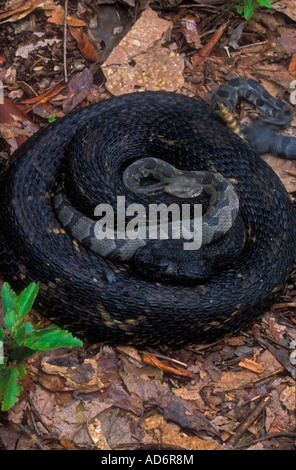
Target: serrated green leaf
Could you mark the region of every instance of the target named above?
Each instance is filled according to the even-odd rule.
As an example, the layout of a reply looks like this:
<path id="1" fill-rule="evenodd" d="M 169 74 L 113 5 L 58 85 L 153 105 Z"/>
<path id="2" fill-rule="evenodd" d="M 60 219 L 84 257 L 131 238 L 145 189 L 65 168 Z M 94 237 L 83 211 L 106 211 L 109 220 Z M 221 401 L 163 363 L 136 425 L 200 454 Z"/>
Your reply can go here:
<path id="1" fill-rule="evenodd" d="M 42 351 L 62 347 L 82 347 L 82 342 L 77 338 L 73 337 L 71 333 L 66 330 L 62 330 L 53 324 L 52 326 L 46 328 L 41 330 L 33 330 L 32 333 L 21 342 L 22 345 L 34 350 Z"/>
<path id="2" fill-rule="evenodd" d="M 13 364 L 12 367 L 5 369 L 4 374 L 1 374 L 1 382 L 0 393 L 2 396 L 2 405 L 1 407 L 2 411 L 6 411 L 12 407 L 19 399 L 19 395 L 23 388 L 20 382 L 26 375 L 26 369 L 24 364 Z"/>
<path id="3" fill-rule="evenodd" d="M 19 320 L 23 319 L 30 311 L 32 307 L 39 290 L 39 285 L 40 284 L 32 283 L 26 288 L 25 288 L 17 298 L 15 302 L 15 306 L 17 314 L 18 314 Z"/>
<path id="4" fill-rule="evenodd" d="M 12 309 L 8 308 L 4 316 L 4 325 L 7 330 L 13 334 L 14 328 L 15 330 L 15 325 L 18 319 L 18 316 L 15 310 L 16 309 Z"/>
<path id="5" fill-rule="evenodd" d="M 27 337 L 27 336 L 31 334 L 34 328 L 31 322 L 25 322 L 18 326 L 18 327 L 15 331 L 14 335 L 14 339 L 15 339 L 17 343 L 22 344 L 23 342 Z"/>
<path id="6" fill-rule="evenodd" d="M 4 318 L 8 309 L 13 309 L 14 307 L 15 301 L 17 297 L 15 293 L 12 288 L 11 288 L 7 282 L 6 281 L 3 285 L 2 290 L 2 302 L 3 306 L 4 316 Z"/>

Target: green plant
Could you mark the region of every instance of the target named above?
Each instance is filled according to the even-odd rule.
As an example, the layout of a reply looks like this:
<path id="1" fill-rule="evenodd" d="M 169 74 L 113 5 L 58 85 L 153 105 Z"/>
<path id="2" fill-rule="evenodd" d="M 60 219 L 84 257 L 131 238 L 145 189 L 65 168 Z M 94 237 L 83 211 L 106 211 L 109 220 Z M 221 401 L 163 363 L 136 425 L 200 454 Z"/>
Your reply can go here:
<path id="1" fill-rule="evenodd" d="M 237 12 L 240 14 L 243 14 L 245 19 L 247 19 L 252 15 L 253 11 L 261 5 L 265 7 L 270 8 L 271 4 L 269 0 L 243 0 L 243 5 L 236 5 Z"/>
<path id="2" fill-rule="evenodd" d="M 52 115 L 48 117 L 48 122 L 51 123 L 56 121 L 56 113 L 53 113 Z"/>
<path id="3" fill-rule="evenodd" d="M 68 331 L 61 329 L 54 325 L 41 329 L 24 319 L 31 309 L 39 289 L 39 284 L 32 283 L 17 296 L 8 283 L 4 283 L 2 290 L 2 300 L 4 316 L 4 329 L 0 327 L 0 392 L 1 410 L 5 411 L 12 407 L 19 399 L 19 395 L 23 388 L 21 384 L 26 375 L 26 367 L 24 361 L 34 354 L 47 350 L 61 347 L 82 346 L 82 342 L 78 339 L 73 337 Z"/>

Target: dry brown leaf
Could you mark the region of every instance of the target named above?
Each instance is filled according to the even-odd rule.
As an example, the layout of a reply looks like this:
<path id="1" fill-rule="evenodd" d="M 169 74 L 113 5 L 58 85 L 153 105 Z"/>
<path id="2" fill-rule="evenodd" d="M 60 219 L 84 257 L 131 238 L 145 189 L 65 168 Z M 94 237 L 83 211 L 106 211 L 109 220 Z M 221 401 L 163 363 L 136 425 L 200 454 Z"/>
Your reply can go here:
<path id="1" fill-rule="evenodd" d="M 91 62 L 98 62 L 102 63 L 102 61 L 100 57 L 96 51 L 94 47 L 89 41 L 87 37 L 83 32 L 81 29 L 70 27 L 69 29 L 72 36 L 76 41 L 79 49 L 85 59 Z"/>
<path id="2" fill-rule="evenodd" d="M 46 10 L 49 9 L 55 9 L 56 6 L 53 0 L 28 0 L 20 6 L 16 6 L 16 9 L 12 3 L 7 7 L 6 11 L 0 14 L 0 20 L 7 19 L 2 22 L 9 21 L 16 21 L 22 19 L 36 9 L 39 8 Z"/>
<path id="3" fill-rule="evenodd" d="M 272 9 L 283 13 L 288 16 L 295 21 L 296 21 L 296 19 L 295 0 L 278 0 L 277 2 L 273 3 L 272 4 Z"/>
<path id="4" fill-rule="evenodd" d="M 97 449 L 104 450 L 111 450 L 110 446 L 109 446 L 105 436 L 104 436 L 101 425 L 101 421 L 97 418 L 95 418 L 93 422 L 94 423 L 89 424 L 88 427 L 89 434 L 91 438 L 96 446 Z"/>
<path id="5" fill-rule="evenodd" d="M 175 374 L 173 375 L 183 376 L 191 378 L 196 378 L 196 375 L 190 371 L 180 367 L 176 366 L 168 365 L 156 358 L 154 355 L 145 353 L 143 355 L 143 361 L 148 364 L 152 365 L 168 373 Z"/>
<path id="6" fill-rule="evenodd" d="M 260 377 L 256 376 L 254 372 L 249 370 L 243 370 L 235 372 L 229 371 L 222 373 L 219 382 L 215 383 L 215 392 L 223 391 L 240 389 L 249 384 L 253 383 L 254 379 L 263 378 L 271 375 L 283 369 L 281 365 L 276 359 L 269 351 L 265 351 L 258 359 L 258 364 L 263 366 L 264 370 L 261 374 Z"/>
<path id="7" fill-rule="evenodd" d="M 55 9 L 47 9 L 45 12 L 49 22 L 59 25 L 64 25 L 64 20 L 65 12 L 62 6 L 60 5 L 55 5 Z M 69 26 L 76 27 L 80 27 L 87 26 L 85 22 L 84 21 L 69 15 L 67 15 L 67 25 Z"/>
<path id="8" fill-rule="evenodd" d="M 15 150 L 32 135 L 39 129 L 28 117 L 20 108 L 15 105 L 7 99 L 4 99 L 4 103 L 0 107 L 0 133 L 10 146 L 11 148 L 11 153 Z"/>
<path id="9" fill-rule="evenodd" d="M 194 67 L 198 67 L 201 63 L 205 62 L 206 58 L 211 52 L 213 48 L 217 43 L 228 25 L 228 22 L 224 23 L 224 25 L 223 23 L 213 35 L 206 45 L 202 47 L 199 51 L 199 53 L 194 55 L 192 58 L 192 63 Z"/>
<path id="10" fill-rule="evenodd" d="M 186 17 L 185 18 L 181 20 L 182 28 L 182 32 L 188 44 L 192 47 L 196 49 L 200 49 L 202 46 L 200 36 L 197 30 L 196 24 L 197 20 L 198 19 L 194 16 L 190 15 L 186 15 Z"/>
<path id="11" fill-rule="evenodd" d="M 72 366 L 60 366 L 54 365 L 44 360 L 42 362 L 42 369 L 48 374 L 54 374 L 59 376 L 63 378 L 65 382 L 65 389 L 70 390 L 74 390 L 93 389 L 98 390 L 104 388 L 104 385 L 100 379 L 98 372 L 97 360 L 93 359 L 85 359 L 84 363 L 70 367 Z"/>
<path id="12" fill-rule="evenodd" d="M 263 158 L 273 169 L 277 174 L 286 188 L 287 192 L 294 192 L 296 187 L 296 164 L 295 160 L 284 160 L 278 157 L 274 157 L 266 154 Z"/>
<path id="13" fill-rule="evenodd" d="M 2 23 L 8 22 L 12 22 L 20 20 L 27 16 L 31 13 L 36 9 L 40 9 L 44 10 L 46 14 L 49 18 L 49 22 L 61 25 L 65 24 L 64 23 L 64 8 L 60 5 L 56 5 L 53 0 L 29 0 L 21 6 L 15 9 L 12 9 L 1 14 L 0 15 L 0 21 L 3 20 Z M 67 23 L 69 26 L 78 27 L 86 26 L 85 22 L 77 18 L 67 15 Z"/>
<path id="14" fill-rule="evenodd" d="M 188 450 L 222 450 L 213 440 L 202 439 L 195 436 L 188 436 L 185 432 L 181 432 L 180 427 L 175 424 L 167 422 L 162 415 L 158 414 L 147 418 L 143 421 L 144 428 L 148 431 L 154 431 L 154 436 L 155 444 L 160 444 L 164 446 L 187 449 Z"/>
<path id="15" fill-rule="evenodd" d="M 113 95 L 118 95 L 130 92 L 148 90 L 157 90 L 164 89 L 168 91 L 174 91 L 182 87 L 184 82 L 182 74 L 184 66 L 184 61 L 177 53 L 161 46 L 161 39 L 164 33 L 170 27 L 171 23 L 158 17 L 156 13 L 150 8 L 147 8 L 139 19 L 110 55 L 102 67 L 105 76 L 107 80 L 106 87 Z"/>
<path id="16" fill-rule="evenodd" d="M 259 373 L 263 373 L 264 371 L 264 367 L 263 367 L 254 361 L 247 358 L 243 358 L 239 363 L 238 365 L 254 372 Z"/>

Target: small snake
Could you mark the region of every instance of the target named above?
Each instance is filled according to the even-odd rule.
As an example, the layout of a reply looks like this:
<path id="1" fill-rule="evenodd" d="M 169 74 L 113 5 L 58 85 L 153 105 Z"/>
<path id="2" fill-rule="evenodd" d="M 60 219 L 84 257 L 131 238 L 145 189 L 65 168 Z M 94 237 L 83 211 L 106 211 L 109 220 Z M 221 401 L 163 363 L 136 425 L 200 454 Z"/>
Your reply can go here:
<path id="1" fill-rule="evenodd" d="M 217 91 L 214 95 L 211 104 L 212 109 L 220 116 L 219 105 L 217 103 L 222 102 L 230 112 L 237 103 L 242 97 L 267 114 L 255 117 L 253 125 L 249 126 L 240 125 L 249 143 L 259 154 L 269 153 L 275 156 L 288 159 L 296 159 L 296 138 L 275 134 L 274 131 L 288 126 L 292 120 L 293 116 L 293 112 L 290 106 L 269 94 L 265 88 L 258 82 L 254 80 L 246 78 L 235 78 L 224 83 Z"/>

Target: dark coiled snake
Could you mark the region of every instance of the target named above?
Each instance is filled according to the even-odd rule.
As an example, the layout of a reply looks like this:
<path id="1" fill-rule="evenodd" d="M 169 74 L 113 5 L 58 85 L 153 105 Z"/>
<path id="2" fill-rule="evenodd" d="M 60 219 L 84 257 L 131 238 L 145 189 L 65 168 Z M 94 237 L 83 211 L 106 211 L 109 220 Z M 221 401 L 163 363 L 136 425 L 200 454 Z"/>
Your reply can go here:
<path id="1" fill-rule="evenodd" d="M 4 278 L 20 288 L 32 281 L 40 282 L 39 308 L 54 321 L 79 335 L 85 335 L 95 341 L 144 343 L 173 345 L 213 341 L 242 328 L 254 320 L 272 304 L 284 285 L 293 266 L 296 241 L 295 213 L 289 197 L 278 177 L 250 146 L 219 122 L 216 105 L 219 100 L 232 107 L 229 90 L 252 101 L 270 115 L 253 125 L 260 128 L 259 146 L 266 143 L 261 131 L 266 125 L 268 136 L 272 131 L 272 150 L 288 158 L 295 158 L 295 140 L 284 141 L 273 133 L 278 127 L 287 125 L 293 116 L 290 108 L 266 94 L 257 82 L 237 78 L 218 91 L 212 109 L 192 98 L 169 92 L 147 92 L 124 95 L 82 108 L 40 131 L 19 148 L 1 183 L 0 267 Z M 186 205 L 190 214 L 197 205 L 202 205 L 202 235 L 199 249 L 184 249 L 185 238 L 153 239 L 141 238 L 129 240 L 120 237 L 120 214 L 136 203 L 148 211 L 151 205 Z M 114 238 L 97 240 L 95 211 L 98 206 L 105 208 L 112 207 L 114 212 Z M 173 228 L 172 214 L 168 212 L 167 226 Z M 124 197 L 124 205 L 118 206 L 119 197 Z M 134 221 L 126 211 L 128 225 Z M 254 130 L 245 131 L 247 138 Z"/>

